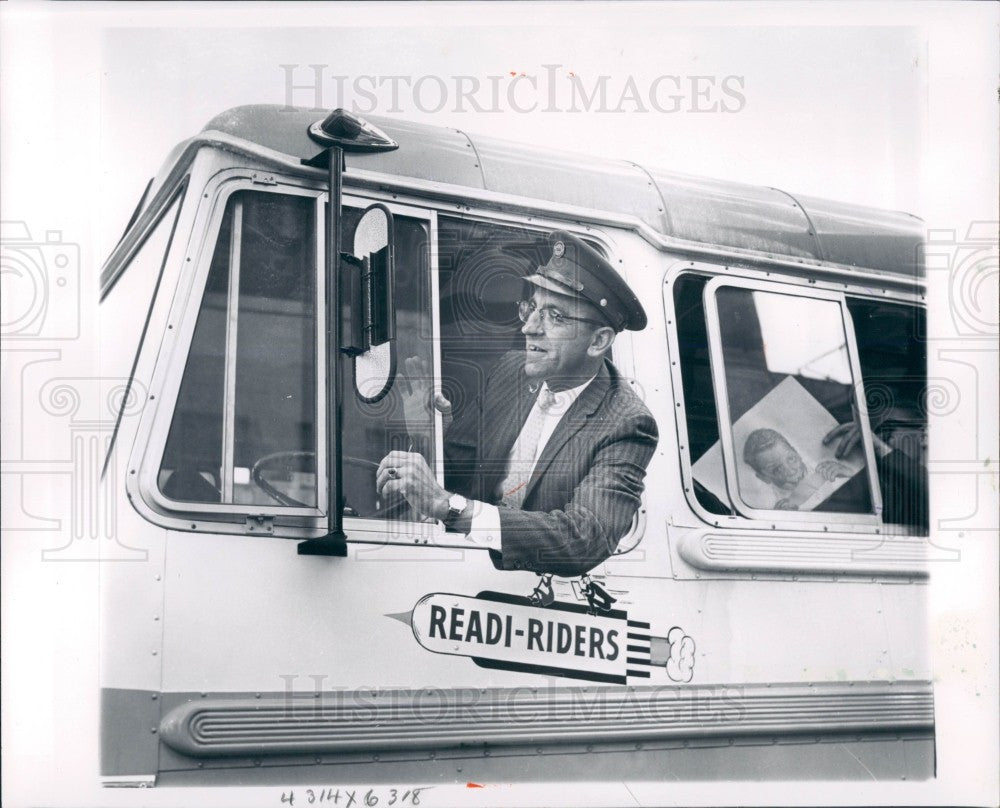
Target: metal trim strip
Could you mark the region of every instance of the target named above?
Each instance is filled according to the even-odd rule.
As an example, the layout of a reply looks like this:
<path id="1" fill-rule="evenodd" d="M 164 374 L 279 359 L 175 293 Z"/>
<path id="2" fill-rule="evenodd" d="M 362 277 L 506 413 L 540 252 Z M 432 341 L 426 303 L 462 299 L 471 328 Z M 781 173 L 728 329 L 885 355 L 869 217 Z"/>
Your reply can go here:
<path id="1" fill-rule="evenodd" d="M 800 572 L 839 575 L 872 575 L 926 579 L 929 575 L 926 564 L 932 548 L 926 538 L 845 535 L 841 533 L 826 533 L 814 535 L 740 532 L 740 533 L 695 532 L 683 536 L 678 545 L 678 552 L 682 559 L 697 569 L 724 572 L 734 571 L 776 573 Z"/>
<path id="2" fill-rule="evenodd" d="M 506 690 L 476 691 L 477 700 L 460 690 L 436 690 L 430 710 L 422 690 L 330 694 L 336 701 L 301 698 L 194 697 L 169 711 L 160 722 L 160 739 L 176 752 L 198 758 L 247 754 L 264 755 L 525 744 L 690 738 L 861 732 L 868 733 L 928 731 L 935 725 L 931 682 L 863 682 L 705 687 L 637 687 L 547 691 Z"/>
<path id="3" fill-rule="evenodd" d="M 810 270 L 844 278 L 906 288 L 923 287 L 925 270 L 918 266 L 918 277 L 887 272 L 874 267 L 863 267 L 736 248 L 724 248 L 664 235 L 637 217 L 518 197 L 486 190 L 413 179 L 356 169 L 345 172 L 345 187 L 403 191 L 419 198 L 429 198 L 437 202 L 475 203 L 531 214 L 554 215 L 559 218 L 632 229 L 660 251 L 676 251 L 695 255 L 801 271 Z M 137 246 L 164 204 L 163 198 L 170 193 L 201 147 L 215 148 L 234 155 L 255 158 L 277 168 L 304 177 L 322 179 L 323 171 L 303 166 L 299 160 L 282 153 L 218 131 L 204 131 L 183 144 L 146 209 L 142 213 L 133 228 L 119 244 L 105 263 L 101 275 L 102 296 L 107 291 L 127 264 Z"/>

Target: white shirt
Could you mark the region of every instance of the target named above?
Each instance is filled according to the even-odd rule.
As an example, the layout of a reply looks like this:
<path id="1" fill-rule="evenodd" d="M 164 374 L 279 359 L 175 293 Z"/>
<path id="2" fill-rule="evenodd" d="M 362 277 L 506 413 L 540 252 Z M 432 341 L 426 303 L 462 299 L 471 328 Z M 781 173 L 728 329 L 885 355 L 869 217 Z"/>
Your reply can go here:
<path id="1" fill-rule="evenodd" d="M 597 374 L 578 386 L 567 390 L 551 393 L 555 401 L 545 410 L 541 410 L 539 403 L 548 387 L 546 382 L 542 382 L 542 389 L 526 420 L 527 424 L 540 409 L 544 418 L 532 464 L 532 471 L 545 447 L 562 418 L 587 386 L 593 381 Z M 501 545 L 500 537 L 501 527 L 499 510 L 497 506 L 482 502 L 472 501 L 473 510 L 471 526 L 467 538 L 476 545 L 499 550 Z"/>

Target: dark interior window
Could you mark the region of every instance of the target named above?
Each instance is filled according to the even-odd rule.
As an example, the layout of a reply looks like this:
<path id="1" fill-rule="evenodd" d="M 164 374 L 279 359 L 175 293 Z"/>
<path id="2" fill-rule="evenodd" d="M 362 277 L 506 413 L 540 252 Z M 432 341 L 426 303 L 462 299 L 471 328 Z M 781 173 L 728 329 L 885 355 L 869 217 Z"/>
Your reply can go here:
<path id="1" fill-rule="evenodd" d="M 530 287 L 522 279 L 548 260 L 547 232 L 441 216 L 439 220 L 439 279 L 440 287 L 442 391 L 451 401 L 456 416 L 483 391 L 486 379 L 499 359 L 510 350 L 524 350 L 524 341 L 516 301 L 531 296 Z"/>
<path id="2" fill-rule="evenodd" d="M 918 535 L 928 535 L 927 424 L 926 412 L 927 362 L 925 312 L 919 307 L 848 297 L 847 302 L 855 328 L 870 424 L 876 440 L 885 444 L 876 452 L 883 498 L 883 520 L 889 523 L 905 525 Z"/>
<path id="3" fill-rule="evenodd" d="M 675 280 L 673 291 L 678 341 L 681 359 L 681 372 L 689 452 L 692 463 L 700 459 L 719 439 L 718 422 L 711 371 L 709 348 L 703 302 L 704 288 L 710 277 L 684 273 Z M 712 514 L 727 515 L 732 513 L 727 497 L 724 502 L 694 479 L 694 492 L 699 503 Z"/>

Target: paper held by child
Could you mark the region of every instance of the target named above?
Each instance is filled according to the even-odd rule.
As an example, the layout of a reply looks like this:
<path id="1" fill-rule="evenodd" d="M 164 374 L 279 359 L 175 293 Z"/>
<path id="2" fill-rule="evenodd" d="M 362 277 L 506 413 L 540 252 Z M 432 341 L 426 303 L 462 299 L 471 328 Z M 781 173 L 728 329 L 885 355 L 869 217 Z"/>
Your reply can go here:
<path id="1" fill-rule="evenodd" d="M 823 437 L 838 425 L 837 419 L 793 377 L 788 376 L 732 425 L 739 496 L 745 505 L 755 509 L 810 511 L 823 503 L 849 479 L 864 468 L 863 453 L 859 446 L 844 458 L 834 457 L 834 447 L 823 445 Z M 718 441 L 692 466 L 695 479 L 723 502 L 729 502 L 720 443 Z"/>

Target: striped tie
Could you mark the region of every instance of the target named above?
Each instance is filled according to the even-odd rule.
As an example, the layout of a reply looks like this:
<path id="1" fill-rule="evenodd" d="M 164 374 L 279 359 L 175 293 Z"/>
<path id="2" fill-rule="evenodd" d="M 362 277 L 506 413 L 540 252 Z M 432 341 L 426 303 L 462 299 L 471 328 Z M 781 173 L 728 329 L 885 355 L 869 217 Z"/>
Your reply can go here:
<path id="1" fill-rule="evenodd" d="M 533 469 L 540 436 L 547 413 L 555 401 L 555 397 L 548 387 L 543 385 L 541 392 L 512 449 L 508 466 L 508 473 L 501 486 L 502 495 L 501 504 L 508 507 L 520 509 L 523 503 L 527 486 Z"/>

